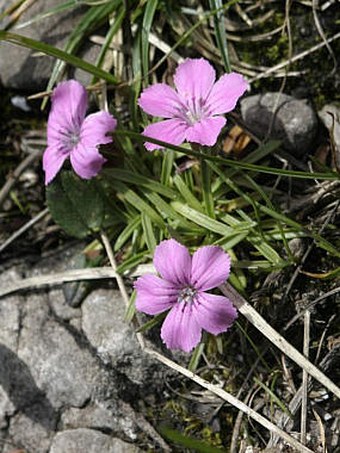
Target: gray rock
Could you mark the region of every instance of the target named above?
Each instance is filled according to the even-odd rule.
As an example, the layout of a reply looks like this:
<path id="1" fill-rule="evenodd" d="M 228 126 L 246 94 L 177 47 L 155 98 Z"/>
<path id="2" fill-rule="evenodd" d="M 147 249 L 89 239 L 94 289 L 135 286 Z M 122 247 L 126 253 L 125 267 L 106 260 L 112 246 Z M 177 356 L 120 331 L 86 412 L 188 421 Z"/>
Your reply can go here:
<path id="1" fill-rule="evenodd" d="M 117 434 L 128 440 L 133 441 L 137 440 L 137 433 L 139 429 L 135 414 L 132 408 L 125 403 L 117 401 L 115 405 L 110 404 L 110 408 L 103 402 L 96 402 L 84 408 L 71 408 L 66 410 L 61 417 L 61 422 L 63 429 L 87 428 L 94 429 L 99 429 L 109 433 Z"/>
<path id="2" fill-rule="evenodd" d="M 243 119 L 252 132 L 262 139 L 269 137 L 282 140 L 284 149 L 299 157 L 302 157 L 307 154 L 311 154 L 314 150 L 314 141 L 317 133 L 318 125 L 318 119 L 313 109 L 305 101 L 296 99 L 289 95 L 272 92 L 261 95 L 255 95 L 244 98 L 241 102 L 241 111 Z"/>
<path id="3" fill-rule="evenodd" d="M 93 385 L 99 372 L 96 360 L 88 350 L 77 343 L 76 333 L 55 321 L 50 316 L 46 295 L 31 295 L 25 306 L 25 314 L 23 319 L 18 352 L 18 357 L 27 364 L 38 387 L 44 392 L 55 409 L 67 405 L 80 407 L 90 398 Z"/>
<path id="4" fill-rule="evenodd" d="M 125 306 L 119 291 L 107 290 L 102 289 L 91 293 L 84 301 L 82 305 L 82 329 L 104 363 L 110 364 L 125 374 L 128 375 L 131 381 L 139 385 L 145 385 L 148 380 L 151 368 L 155 371 L 153 367 L 154 363 L 147 355 L 141 354 L 140 347 L 136 339 L 133 329 L 125 322 Z"/>
<path id="5" fill-rule="evenodd" d="M 22 299 L 17 296 L 12 296 L 0 301 L 0 344 L 4 345 L 13 351 L 17 350 L 20 326 L 20 313 L 22 306 Z M 0 288 L 10 283 L 14 283 L 18 279 L 22 278 L 19 272 L 15 269 L 10 269 L 1 273 L 0 274 Z"/>
<path id="6" fill-rule="evenodd" d="M 11 443 L 24 446 L 27 452 L 42 453 L 48 452 L 54 433 L 47 427 L 37 421 L 33 417 L 20 413 L 10 419 L 9 436 L 10 434 Z M 2 453 L 13 453 L 13 445 L 6 445 Z"/>
<path id="7" fill-rule="evenodd" d="M 122 298 L 119 291 L 106 290 L 102 289 L 91 293 L 84 301 L 82 305 L 82 327 L 84 332 L 89 340 L 104 360 L 114 360 L 117 364 L 125 355 L 132 355 L 139 347 L 132 329 L 124 320 L 125 308 Z"/>
<path id="8" fill-rule="evenodd" d="M 0 77 L 4 86 L 17 89 L 38 91 L 44 90 L 49 79 L 56 60 L 43 54 L 38 56 L 28 49 L 1 41 L 0 46 Z M 58 48 L 63 49 L 71 33 L 79 22 L 82 20 L 84 8 L 80 6 L 74 7 L 74 6 L 62 12 L 51 15 L 29 25 L 17 30 L 14 27 L 11 31 L 52 45 Z M 20 17 L 16 25 L 19 26 L 40 14 L 45 13 L 60 5 L 65 4 L 64 0 L 36 0 Z M 81 75 L 83 81 L 88 82 L 92 76 L 85 77 L 83 72 Z M 6 2 L 8 7 L 10 2 Z M 14 0 L 11 3 L 15 4 Z"/>
<path id="9" fill-rule="evenodd" d="M 113 437 L 120 437 L 123 441 L 136 442 L 143 436 L 147 436 L 163 451 L 170 451 L 164 442 L 138 409 L 150 405 L 149 398 L 162 392 L 162 373 L 167 371 L 142 352 L 134 336 L 133 329 L 124 322 L 125 307 L 118 291 L 105 289 L 95 290 L 87 297 L 79 308 L 73 308 L 67 303 L 61 287 L 48 290 L 32 290 L 23 295 L 14 294 L 10 297 L 0 298 L 0 433 L 8 444 L 0 445 L 0 453 L 8 453 L 15 448 L 21 448 L 29 452 L 41 453 L 82 451 L 87 452 L 136 451 L 134 445 L 122 443 Z M 4 271 L 0 276 L 1 288 L 25 276 L 30 277 L 67 270 L 74 254 L 71 249 L 46 260 L 41 260 L 38 266 L 30 267 L 22 266 Z"/>
<path id="10" fill-rule="evenodd" d="M 136 453 L 140 450 L 132 445 L 122 441 L 120 439 L 114 438 L 95 430 L 82 428 L 79 429 L 64 431 L 57 434 L 53 440 L 50 451 L 50 453 L 80 453 L 78 452 L 95 453 L 103 452 L 108 453 Z"/>

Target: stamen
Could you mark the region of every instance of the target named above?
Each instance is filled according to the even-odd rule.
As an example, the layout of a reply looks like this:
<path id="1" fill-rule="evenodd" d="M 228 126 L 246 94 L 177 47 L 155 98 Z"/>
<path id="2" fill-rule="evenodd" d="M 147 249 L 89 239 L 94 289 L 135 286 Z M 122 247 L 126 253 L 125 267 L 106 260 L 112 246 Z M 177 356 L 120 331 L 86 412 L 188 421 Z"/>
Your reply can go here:
<path id="1" fill-rule="evenodd" d="M 192 303 L 197 293 L 197 290 L 194 288 L 190 286 L 186 287 L 184 287 L 179 293 L 177 300 L 178 303 Z"/>

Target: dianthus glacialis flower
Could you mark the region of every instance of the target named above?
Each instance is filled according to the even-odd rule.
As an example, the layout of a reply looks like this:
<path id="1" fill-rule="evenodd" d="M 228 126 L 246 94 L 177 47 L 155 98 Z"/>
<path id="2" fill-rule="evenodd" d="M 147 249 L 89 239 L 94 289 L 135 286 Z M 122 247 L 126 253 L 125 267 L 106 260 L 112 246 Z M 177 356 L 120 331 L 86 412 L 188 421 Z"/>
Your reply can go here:
<path id="1" fill-rule="evenodd" d="M 85 118 L 88 103 L 86 89 L 78 82 L 74 80 L 62 82 L 54 89 L 52 96 L 52 104 L 47 126 L 47 147 L 43 156 L 43 168 L 45 172 L 45 185 L 49 184 L 60 170 L 65 160 L 69 158 L 74 171 L 83 179 L 89 179 L 98 174 L 106 160 L 98 151 L 98 145 L 110 143 L 113 139 L 106 134 L 115 129 L 117 122 L 109 113 L 102 111 L 89 115 Z"/>
<path id="2" fill-rule="evenodd" d="M 239 98 L 246 90 L 248 86 L 246 81 L 241 75 L 234 72 L 224 75 L 215 83 L 216 75 L 214 69 L 206 59 L 187 59 L 177 67 L 174 77 L 175 89 L 163 83 L 158 83 L 147 88 L 142 93 L 138 102 L 140 107 L 147 113 L 153 116 L 165 118 L 165 120 L 147 126 L 143 132 L 144 135 L 176 145 L 182 144 L 185 140 L 207 146 L 214 146 L 221 130 L 226 123 L 226 119 L 221 115 L 234 109 Z M 159 145 L 146 143 L 145 147 L 150 151 L 163 147 Z"/>
<path id="3" fill-rule="evenodd" d="M 154 255 L 154 266 L 161 277 L 151 274 L 146 274 L 138 278 L 134 285 L 137 292 L 136 303 L 136 309 L 150 315 L 156 315 L 170 309 L 163 323 L 161 330 L 161 337 L 168 348 L 173 349 L 180 349 L 189 353 L 201 340 L 202 329 L 216 335 L 227 330 L 237 317 L 237 311 L 229 300 L 223 296 L 207 293 L 206 291 L 221 285 L 228 277 L 230 270 L 230 256 L 219 247 L 215 246 L 204 246 L 198 249 L 191 258 L 188 249 L 173 239 L 163 241 L 156 247 Z"/>

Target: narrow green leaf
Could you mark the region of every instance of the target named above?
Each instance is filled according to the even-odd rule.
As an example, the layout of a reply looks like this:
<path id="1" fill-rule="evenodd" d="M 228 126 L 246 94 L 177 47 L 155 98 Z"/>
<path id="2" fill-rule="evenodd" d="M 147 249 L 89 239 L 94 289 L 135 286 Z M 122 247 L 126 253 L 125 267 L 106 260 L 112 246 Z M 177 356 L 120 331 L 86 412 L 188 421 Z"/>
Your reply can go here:
<path id="1" fill-rule="evenodd" d="M 145 77 L 148 75 L 149 69 L 149 35 L 153 21 L 154 17 L 158 4 L 158 0 L 148 0 L 146 3 L 142 26 L 142 38 L 141 42 L 142 46 L 142 59 L 143 73 Z"/>
<path id="2" fill-rule="evenodd" d="M 229 227 L 222 223 L 216 220 L 212 219 L 206 215 L 180 202 L 171 202 L 171 205 L 174 209 L 185 217 L 189 219 L 193 222 L 206 229 L 224 236 L 225 236 L 234 232 Z"/>
<path id="3" fill-rule="evenodd" d="M 178 190 L 184 199 L 188 204 L 191 207 L 197 211 L 202 212 L 203 212 L 203 209 L 200 203 L 197 198 L 193 195 L 189 188 L 187 184 L 185 184 L 182 178 L 178 173 L 174 178 L 174 182 Z"/>
<path id="4" fill-rule="evenodd" d="M 260 380 L 258 378 L 254 377 L 254 381 L 270 396 L 271 400 L 275 402 L 281 410 L 285 413 L 292 419 L 294 419 L 294 417 L 287 407 L 286 406 L 273 391 Z"/>
<path id="5" fill-rule="evenodd" d="M 143 262 L 148 254 L 148 252 L 144 251 L 139 253 L 134 254 L 130 257 L 124 260 L 125 261 L 118 266 L 117 267 L 117 272 L 121 274 L 125 272 L 130 271 L 136 267 Z"/>
<path id="6" fill-rule="evenodd" d="M 116 240 L 114 247 L 114 251 L 119 251 L 131 236 L 138 228 L 141 223 L 141 219 L 140 215 L 138 215 L 132 220 L 131 220 L 119 235 Z"/>
<path id="7" fill-rule="evenodd" d="M 158 325 L 163 321 L 167 314 L 167 311 L 166 313 L 162 313 L 153 317 L 152 319 L 148 321 L 138 328 L 136 332 L 138 333 L 142 333 L 145 332 Z"/>
<path id="8" fill-rule="evenodd" d="M 169 440 L 177 444 L 182 446 L 195 452 L 202 453 L 220 453 L 223 451 L 220 449 L 209 445 L 202 441 L 184 435 L 180 432 L 168 427 L 164 427 L 160 426 L 159 430 L 163 436 L 164 436 Z"/>
<path id="9" fill-rule="evenodd" d="M 3 40 L 16 45 L 31 49 L 62 60 L 71 65 L 79 68 L 95 76 L 115 85 L 118 83 L 117 79 L 112 75 L 83 60 L 83 59 L 77 57 L 61 50 L 48 44 L 15 34 L 4 31 L 0 31 L 0 41 Z"/>
<path id="10" fill-rule="evenodd" d="M 29 20 L 20 23 L 15 25 L 14 30 L 17 30 L 30 26 L 35 23 L 52 16 L 56 14 L 64 11 L 76 6 L 79 6 L 79 2 L 76 0 L 72 0 L 64 3 L 48 10 L 40 14 L 36 15 Z"/>
<path id="11" fill-rule="evenodd" d="M 170 185 L 169 184 L 170 177 L 173 170 L 174 158 L 174 153 L 172 150 L 168 150 L 164 153 L 162 162 L 161 179 L 161 183 L 166 186 Z"/>
<path id="12" fill-rule="evenodd" d="M 117 190 L 117 196 L 122 199 L 126 200 L 129 204 L 142 213 L 146 213 L 151 219 L 155 223 L 162 228 L 164 228 L 164 223 L 163 219 L 159 216 L 155 210 L 138 195 L 133 190 L 128 188 L 125 184 L 118 181 L 113 180 L 112 184 Z"/>
<path id="13" fill-rule="evenodd" d="M 135 309 L 135 303 L 137 292 L 134 290 L 131 295 L 128 306 L 126 309 L 125 316 L 125 321 L 128 323 L 130 323 L 134 317 L 135 315 L 136 310 Z"/>
<path id="14" fill-rule="evenodd" d="M 222 56 L 222 58 L 226 72 L 231 73 L 231 65 L 230 65 L 225 28 L 225 21 L 222 0 L 209 0 L 209 2 L 211 9 L 215 9 L 214 14 L 214 25 L 215 33 L 217 44 Z"/>
<path id="15" fill-rule="evenodd" d="M 113 0 L 111 1 L 100 5 L 92 6 L 87 10 L 80 21 L 71 33 L 64 49 L 68 54 L 72 54 L 76 52 L 85 36 L 91 33 L 106 21 L 109 15 L 117 7 L 121 0 Z M 65 61 L 59 60 L 55 62 L 47 87 L 47 91 L 51 90 L 65 68 Z M 46 97 L 42 104 L 42 109 L 44 108 L 46 101 Z"/>
<path id="16" fill-rule="evenodd" d="M 237 161 L 194 151 L 190 149 L 170 144 L 166 142 L 150 137 L 131 131 L 116 130 L 113 134 L 128 136 L 139 142 L 148 142 L 158 144 L 165 148 L 171 149 L 180 153 L 198 158 L 202 157 L 206 160 L 210 162 L 209 166 L 215 162 L 220 164 L 220 165 L 252 171 L 277 175 L 294 177 L 304 179 L 336 180 L 340 180 L 340 176 L 337 172 L 311 173 L 300 171 L 288 170 L 280 169 L 247 163 L 242 161 Z"/>
<path id="17" fill-rule="evenodd" d="M 189 229 L 193 231 L 201 231 L 196 229 L 195 225 L 189 222 L 174 209 L 173 209 L 172 205 L 164 201 L 158 194 L 150 192 L 145 192 L 145 195 L 148 199 L 162 215 L 169 220 L 170 219 L 177 220 L 182 227 Z"/>
<path id="18" fill-rule="evenodd" d="M 146 213 L 142 213 L 141 217 L 142 221 L 142 225 L 144 234 L 144 238 L 148 248 L 152 255 L 157 244 L 157 243 L 153 230 L 153 228 L 151 220 Z"/>
<path id="19" fill-rule="evenodd" d="M 205 342 L 203 341 L 201 341 L 197 347 L 194 350 L 191 356 L 190 363 L 189 361 L 188 369 L 193 372 L 195 372 L 199 364 L 201 358 L 204 351 L 205 346 Z"/>
<path id="20" fill-rule="evenodd" d="M 201 177 L 202 189 L 203 199 L 205 207 L 206 213 L 210 218 L 215 219 L 214 202 L 212 194 L 211 181 L 211 170 L 204 159 L 200 159 L 201 169 L 201 173 L 200 171 Z"/>
<path id="21" fill-rule="evenodd" d="M 125 9 L 124 4 L 118 11 L 114 20 L 105 36 L 105 40 L 102 46 L 99 54 L 97 58 L 95 66 L 101 68 L 103 64 L 105 57 L 113 38 L 120 28 L 122 24 L 123 20 L 125 16 Z M 92 84 L 96 83 L 96 77 L 93 77 Z"/>
<path id="22" fill-rule="evenodd" d="M 133 184 L 137 186 L 137 187 L 142 186 L 150 190 L 151 191 L 156 192 L 164 196 L 175 200 L 178 196 L 176 191 L 150 178 L 141 175 L 136 173 L 131 172 L 127 170 L 114 168 L 102 170 L 104 174 L 116 179 L 124 182 Z"/>

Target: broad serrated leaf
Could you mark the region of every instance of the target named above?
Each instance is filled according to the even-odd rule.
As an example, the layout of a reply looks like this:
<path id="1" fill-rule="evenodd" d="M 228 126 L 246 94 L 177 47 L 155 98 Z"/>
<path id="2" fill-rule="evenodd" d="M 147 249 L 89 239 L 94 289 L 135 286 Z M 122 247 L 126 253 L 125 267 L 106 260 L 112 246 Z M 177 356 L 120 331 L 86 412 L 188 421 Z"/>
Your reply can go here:
<path id="1" fill-rule="evenodd" d="M 47 204 L 54 221 L 58 224 L 70 235 L 80 238 L 82 238 L 100 229 L 104 216 L 105 207 L 102 197 L 95 180 L 83 180 L 70 171 L 63 171 L 57 175 L 50 185 L 47 186 L 46 193 Z"/>

